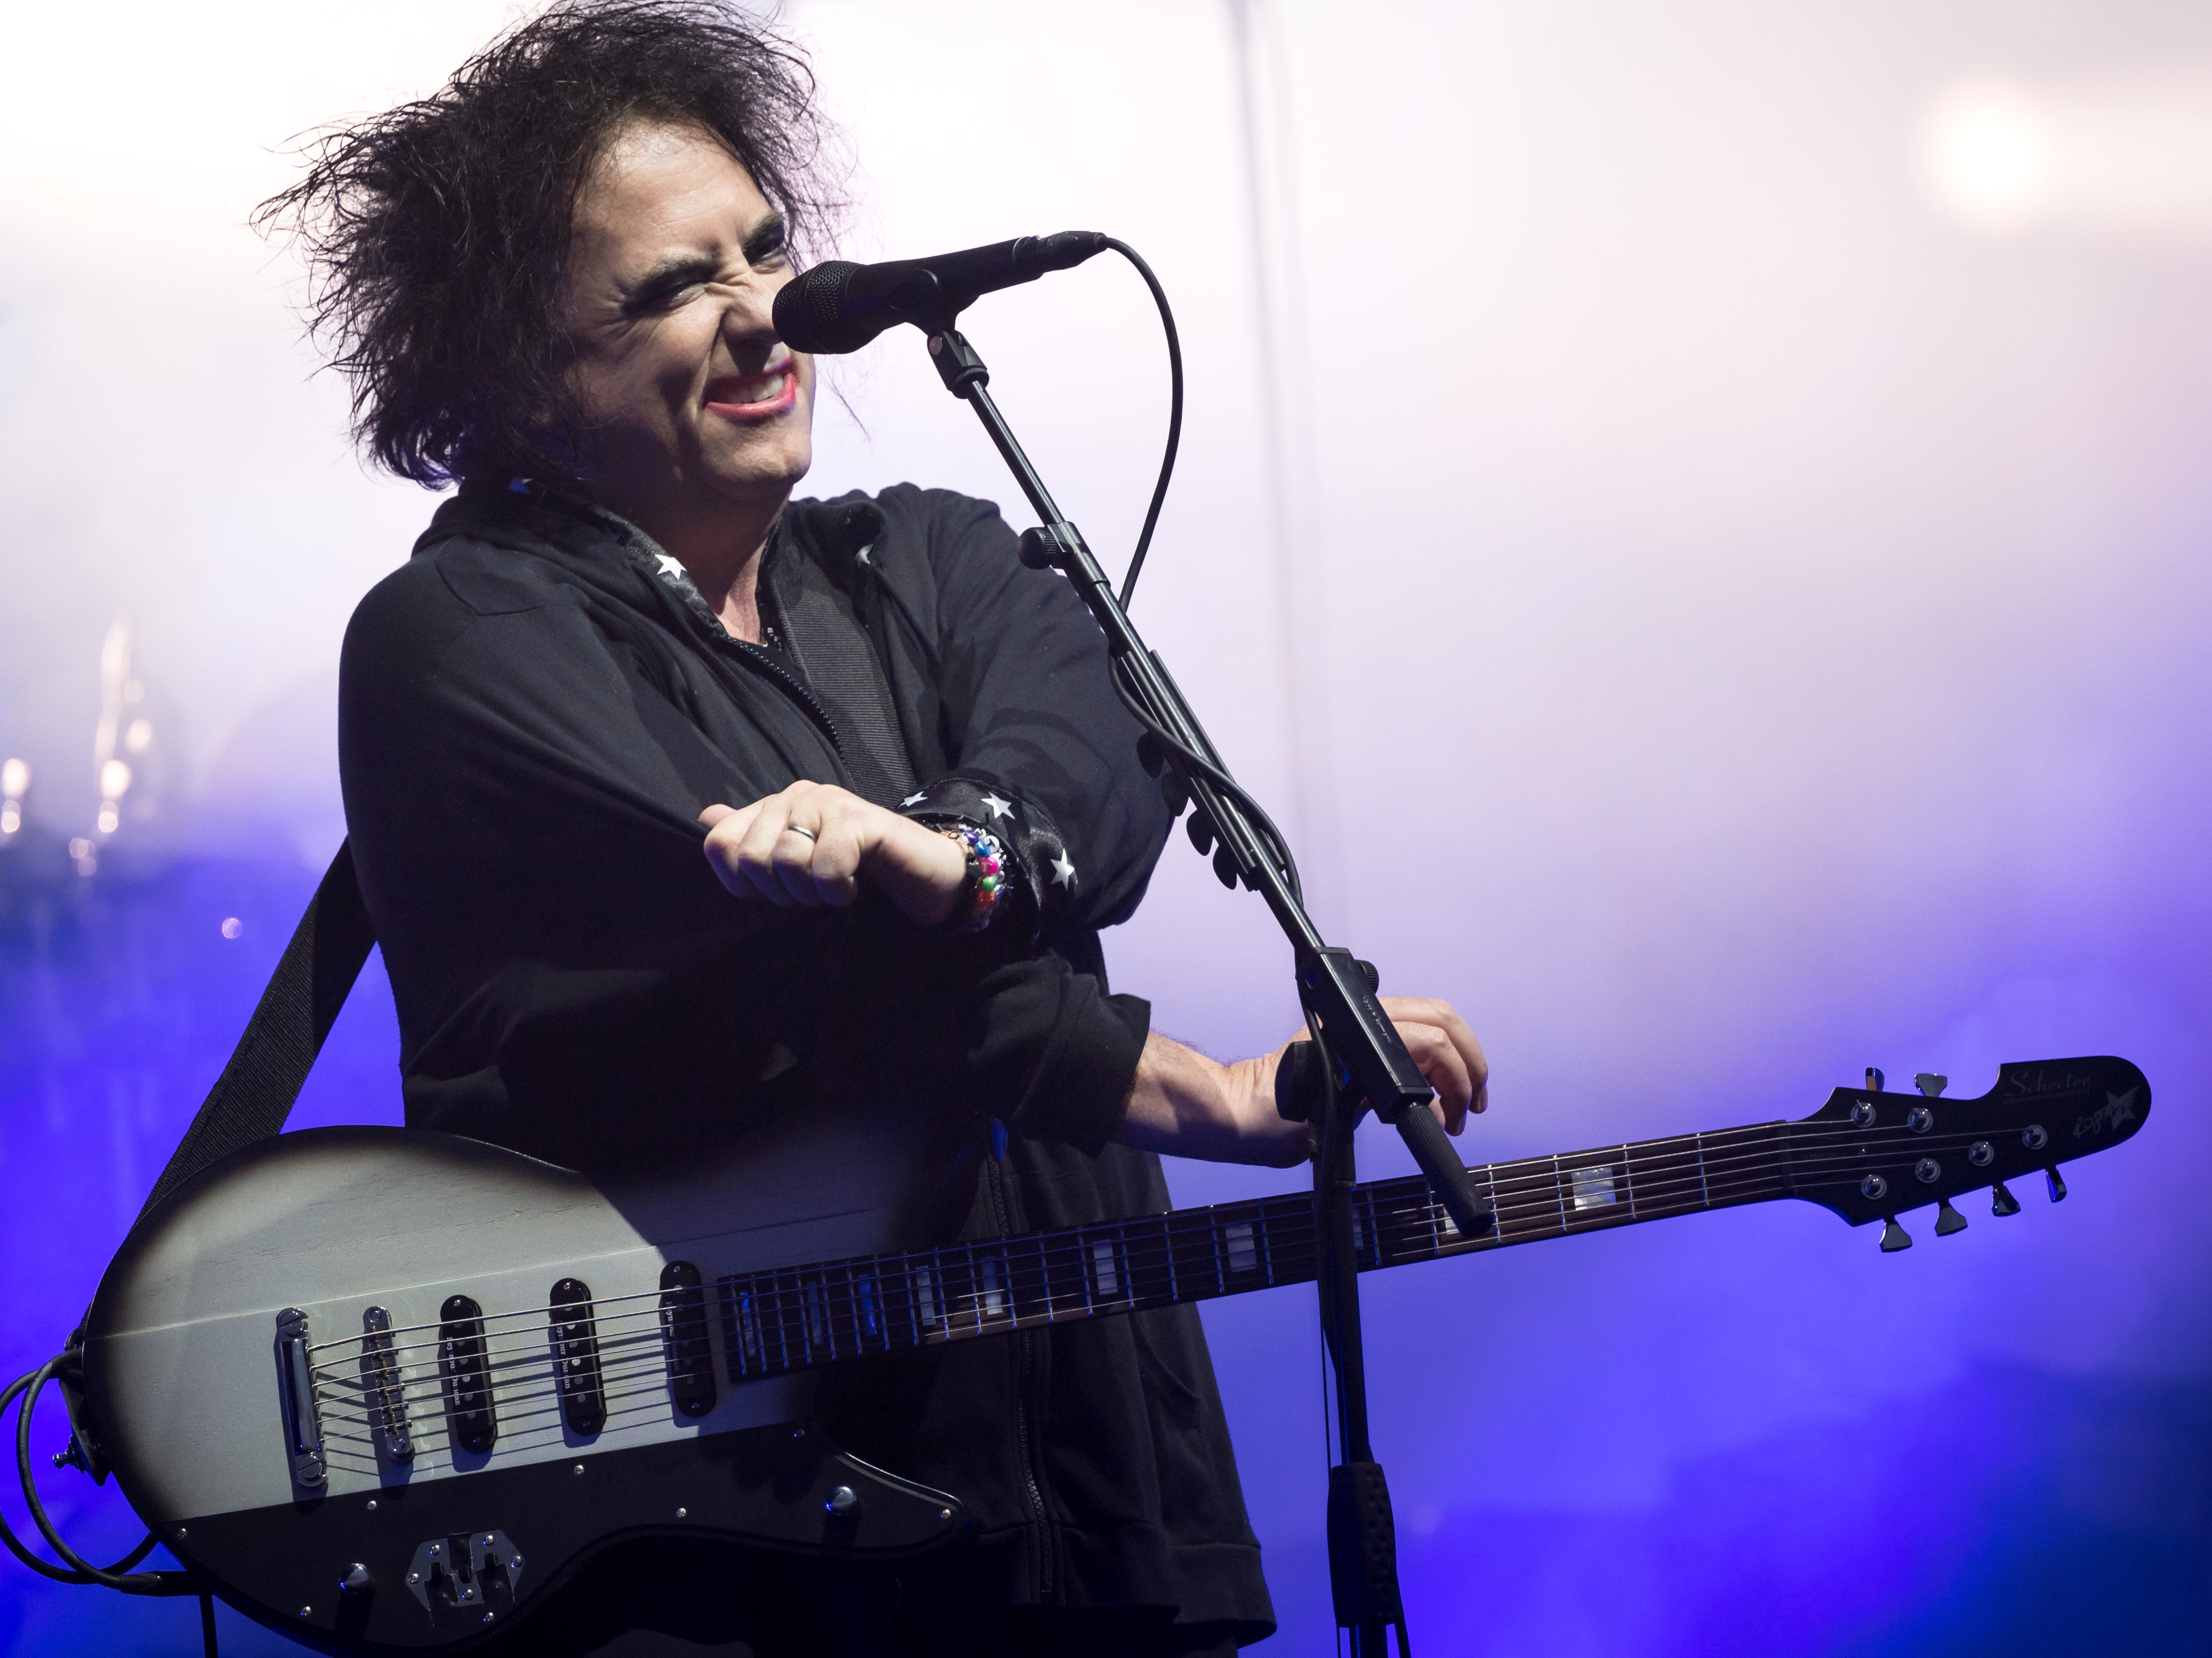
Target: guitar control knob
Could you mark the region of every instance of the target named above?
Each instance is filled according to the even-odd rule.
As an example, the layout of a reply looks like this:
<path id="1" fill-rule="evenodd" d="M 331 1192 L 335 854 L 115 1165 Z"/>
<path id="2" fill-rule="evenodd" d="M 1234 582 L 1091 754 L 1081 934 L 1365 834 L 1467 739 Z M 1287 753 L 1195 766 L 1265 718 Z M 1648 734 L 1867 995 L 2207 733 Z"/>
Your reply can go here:
<path id="1" fill-rule="evenodd" d="M 1992 1214 L 2000 1218 L 2014 1215 L 2020 1212 L 2021 1206 L 2002 1181 L 1997 1181 L 1992 1187 Z"/>
<path id="2" fill-rule="evenodd" d="M 349 1597 L 358 1597 L 374 1588 L 374 1578 L 368 1566 L 364 1563 L 356 1562 L 347 1565 L 337 1582 L 340 1593 Z"/>
<path id="3" fill-rule="evenodd" d="M 824 1503 L 825 1511 L 836 1519 L 855 1518 L 861 1505 L 860 1497 L 850 1486 L 841 1485 L 832 1489 Z"/>
<path id="4" fill-rule="evenodd" d="M 1935 1230 L 1937 1236 L 1947 1236 L 1966 1229 L 1968 1224 L 1966 1218 L 1954 1207 L 1947 1198 L 1940 1201 L 1938 1217 Z"/>
<path id="5" fill-rule="evenodd" d="M 1885 1227 L 1881 1242 L 1881 1253 L 1893 1253 L 1909 1248 L 1913 1245 L 1911 1238 L 1897 1222 L 1893 1216 L 1885 1216 Z"/>
<path id="6" fill-rule="evenodd" d="M 2064 1200 L 2068 1194 L 2066 1185 L 2054 1165 L 2045 1169 L 2050 1199 L 2053 1204 Z"/>

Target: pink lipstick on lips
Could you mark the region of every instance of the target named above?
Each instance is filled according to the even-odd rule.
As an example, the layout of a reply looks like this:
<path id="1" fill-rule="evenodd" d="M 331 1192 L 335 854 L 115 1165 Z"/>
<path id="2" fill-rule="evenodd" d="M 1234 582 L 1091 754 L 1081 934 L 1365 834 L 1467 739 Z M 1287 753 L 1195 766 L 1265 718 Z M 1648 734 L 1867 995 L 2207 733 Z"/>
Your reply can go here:
<path id="1" fill-rule="evenodd" d="M 710 411 L 728 419 L 750 422 L 776 416 L 794 408 L 797 397 L 796 361 L 788 357 L 762 374 L 747 376 L 725 376 L 709 383 L 705 406 Z"/>

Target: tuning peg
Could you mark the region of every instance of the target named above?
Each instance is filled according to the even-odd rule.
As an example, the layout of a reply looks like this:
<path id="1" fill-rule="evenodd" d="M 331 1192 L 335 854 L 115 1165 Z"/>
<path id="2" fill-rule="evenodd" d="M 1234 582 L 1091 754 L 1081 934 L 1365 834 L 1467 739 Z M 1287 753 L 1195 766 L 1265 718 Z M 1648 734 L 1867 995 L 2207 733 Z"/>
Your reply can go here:
<path id="1" fill-rule="evenodd" d="M 2064 1200 L 2068 1194 L 2065 1183 L 2054 1165 L 2045 1169 L 2051 1202 L 2055 1203 Z"/>
<path id="2" fill-rule="evenodd" d="M 2003 1182 L 2000 1181 L 1995 1183 L 1992 1189 L 1992 1215 L 2001 1218 L 2020 1213 L 2021 1205 L 2010 1193 Z"/>
<path id="3" fill-rule="evenodd" d="M 1870 1091 L 1879 1092 L 1883 1090 L 1885 1078 L 1884 1072 L 1877 1067 L 1868 1066 L 1865 1072 L 1865 1086 Z"/>
<path id="4" fill-rule="evenodd" d="M 1940 1096 L 1948 1084 L 1948 1076 L 1936 1073 L 1916 1073 L 1914 1080 L 1917 1087 L 1923 1096 L 1931 1098 Z"/>
<path id="5" fill-rule="evenodd" d="M 1893 1253 L 1911 1248 L 1912 1240 L 1893 1216 L 1884 1216 L 1885 1226 L 1881 1242 L 1881 1248 L 1882 1253 Z"/>
<path id="6" fill-rule="evenodd" d="M 1939 1213 L 1935 1230 L 1937 1236 L 1947 1236 L 1966 1229 L 1968 1224 L 1966 1220 L 1951 1204 L 1947 1197 L 1939 1201 Z"/>

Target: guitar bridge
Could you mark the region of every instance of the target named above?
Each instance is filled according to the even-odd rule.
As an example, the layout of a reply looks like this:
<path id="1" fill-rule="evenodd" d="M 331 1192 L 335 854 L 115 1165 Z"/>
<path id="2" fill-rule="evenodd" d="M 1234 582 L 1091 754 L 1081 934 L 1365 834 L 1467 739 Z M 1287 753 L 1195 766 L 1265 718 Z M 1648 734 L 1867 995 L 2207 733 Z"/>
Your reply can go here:
<path id="1" fill-rule="evenodd" d="M 371 1306 L 364 1310 L 361 1367 L 364 1394 L 376 1443 L 386 1459 L 397 1462 L 410 1462 L 415 1454 L 401 1375 L 394 1351 L 389 1315 L 382 1306 Z"/>
<path id="2" fill-rule="evenodd" d="M 313 1488 L 323 1486 L 326 1476 L 312 1363 L 308 1357 L 309 1339 L 307 1316 L 300 1309 L 288 1308 L 277 1314 L 276 1344 L 282 1418 L 292 1478 L 299 1485 Z"/>

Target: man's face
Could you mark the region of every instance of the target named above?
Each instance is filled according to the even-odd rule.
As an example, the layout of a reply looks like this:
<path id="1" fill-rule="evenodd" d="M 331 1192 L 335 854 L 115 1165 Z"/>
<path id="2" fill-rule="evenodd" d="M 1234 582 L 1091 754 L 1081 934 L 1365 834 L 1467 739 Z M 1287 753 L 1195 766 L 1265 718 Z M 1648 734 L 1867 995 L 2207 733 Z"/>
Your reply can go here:
<path id="1" fill-rule="evenodd" d="M 742 165 L 701 129 L 637 120 L 618 131 L 586 180 L 576 204 L 567 272 L 567 315 L 574 355 L 569 382 L 588 423 L 589 481 L 601 501 L 645 525 L 713 519 L 729 509 L 775 509 L 811 464 L 811 360 L 781 345 L 772 332 L 771 301 L 792 275 L 782 222 Z"/>

